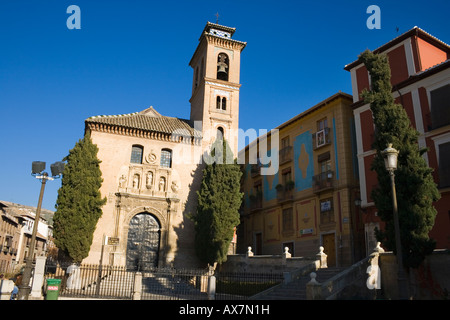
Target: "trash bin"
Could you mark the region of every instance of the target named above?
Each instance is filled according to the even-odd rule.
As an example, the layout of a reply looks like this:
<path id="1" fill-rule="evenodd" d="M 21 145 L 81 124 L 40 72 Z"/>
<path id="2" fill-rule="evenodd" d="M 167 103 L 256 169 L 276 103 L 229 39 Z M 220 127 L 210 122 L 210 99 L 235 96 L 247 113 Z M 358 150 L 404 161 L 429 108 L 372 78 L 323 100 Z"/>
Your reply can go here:
<path id="1" fill-rule="evenodd" d="M 58 297 L 61 283 L 61 279 L 47 279 L 46 301 L 47 300 L 58 300 Z"/>

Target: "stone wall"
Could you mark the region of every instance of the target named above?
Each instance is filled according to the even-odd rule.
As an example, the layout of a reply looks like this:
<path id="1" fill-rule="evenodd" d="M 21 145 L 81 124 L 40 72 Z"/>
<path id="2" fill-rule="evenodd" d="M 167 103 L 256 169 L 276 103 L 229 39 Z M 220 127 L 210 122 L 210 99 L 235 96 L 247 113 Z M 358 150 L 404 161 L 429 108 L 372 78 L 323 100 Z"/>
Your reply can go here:
<path id="1" fill-rule="evenodd" d="M 314 257 L 292 257 L 288 250 L 285 249 L 284 253 L 277 255 L 260 255 L 254 256 L 250 246 L 246 254 L 227 255 L 227 261 L 218 267 L 220 272 L 244 272 L 265 273 L 291 271 L 303 267 L 317 259 Z"/>
<path id="2" fill-rule="evenodd" d="M 409 270 L 409 292 L 411 299 L 418 300 L 441 300 L 450 298 L 450 276 L 449 272 L 450 268 L 450 250 L 435 250 L 432 255 L 428 256 L 418 268 Z M 381 285 L 382 297 L 385 299 L 397 299 L 398 295 L 397 276 L 397 264 L 395 255 L 391 252 L 380 254 Z"/>

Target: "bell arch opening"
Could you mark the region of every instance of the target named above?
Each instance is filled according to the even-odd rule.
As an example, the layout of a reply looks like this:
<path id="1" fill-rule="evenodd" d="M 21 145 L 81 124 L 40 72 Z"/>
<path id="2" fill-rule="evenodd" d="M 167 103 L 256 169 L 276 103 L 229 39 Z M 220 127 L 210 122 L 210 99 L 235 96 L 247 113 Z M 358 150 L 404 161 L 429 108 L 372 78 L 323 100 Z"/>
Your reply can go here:
<path id="1" fill-rule="evenodd" d="M 228 81 L 229 75 L 228 76 L 229 68 L 229 60 L 228 55 L 224 53 L 220 53 L 218 56 L 217 63 L 217 79 L 221 80 Z"/>

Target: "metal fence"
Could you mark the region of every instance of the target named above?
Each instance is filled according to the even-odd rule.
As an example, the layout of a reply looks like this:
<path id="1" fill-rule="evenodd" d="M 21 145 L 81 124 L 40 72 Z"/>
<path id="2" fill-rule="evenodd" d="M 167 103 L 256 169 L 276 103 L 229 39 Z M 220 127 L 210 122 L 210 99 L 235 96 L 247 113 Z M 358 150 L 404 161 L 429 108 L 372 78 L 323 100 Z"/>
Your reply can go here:
<path id="1" fill-rule="evenodd" d="M 46 279 L 61 279 L 60 291 L 59 296 L 70 298 L 79 298 L 126 299 L 157 300 L 205 300 L 209 299 L 226 300 L 244 300 L 283 281 L 283 273 L 259 273 L 237 272 L 225 273 L 219 272 L 213 273 L 204 269 L 188 269 L 156 268 L 139 272 L 139 278 L 135 270 L 128 270 L 124 267 L 116 266 L 83 265 L 77 266 L 46 265 Z M 208 290 L 208 284 L 213 274 L 216 281 L 215 291 L 213 295 Z M 139 295 L 135 296 L 135 292 L 139 291 Z M 137 279 L 138 284 L 134 283 Z"/>
<path id="2" fill-rule="evenodd" d="M 84 298 L 102 298 L 125 299 L 131 299 L 133 293 L 135 272 L 128 271 L 125 267 L 115 266 L 83 265 L 78 266 L 74 265 L 69 266 L 53 265 L 46 265 L 46 279 L 51 278 L 61 280 L 60 290 L 59 295 L 63 297 Z"/>

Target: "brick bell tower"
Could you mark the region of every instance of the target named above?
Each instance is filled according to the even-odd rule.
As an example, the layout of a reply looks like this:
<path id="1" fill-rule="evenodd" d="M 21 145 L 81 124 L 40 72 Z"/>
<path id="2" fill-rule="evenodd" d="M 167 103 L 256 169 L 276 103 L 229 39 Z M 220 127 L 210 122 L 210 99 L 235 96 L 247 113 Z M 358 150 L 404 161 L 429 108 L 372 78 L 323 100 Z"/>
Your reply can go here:
<path id="1" fill-rule="evenodd" d="M 200 129 L 200 124 L 203 135 L 202 150 L 207 150 L 210 145 L 219 134 L 226 138 L 236 158 L 238 150 L 239 107 L 240 73 L 240 56 L 247 43 L 233 39 L 231 39 L 236 29 L 208 22 L 205 27 L 200 37 L 198 45 L 189 64 L 193 69 L 192 95 L 190 100 L 191 106 L 190 120 L 196 123 L 196 128 Z"/>

